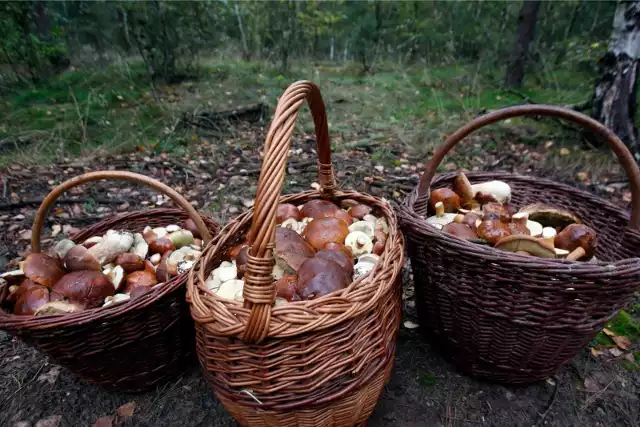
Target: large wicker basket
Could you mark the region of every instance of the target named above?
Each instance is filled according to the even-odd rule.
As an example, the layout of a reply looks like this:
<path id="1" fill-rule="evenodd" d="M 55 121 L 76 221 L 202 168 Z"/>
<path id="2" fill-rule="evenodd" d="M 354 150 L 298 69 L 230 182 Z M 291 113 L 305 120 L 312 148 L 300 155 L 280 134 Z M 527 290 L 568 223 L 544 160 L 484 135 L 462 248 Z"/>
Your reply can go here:
<path id="1" fill-rule="evenodd" d="M 152 388 L 182 371 L 193 355 L 194 343 L 193 325 L 185 299 L 185 285 L 187 273 L 174 278 L 144 295 L 126 303 L 109 307 L 91 309 L 69 315 L 27 316 L 15 315 L 0 309 L 0 328 L 19 338 L 42 352 L 81 379 L 110 391 L 135 392 Z M 78 185 L 103 179 L 128 180 L 147 185 L 169 196 L 181 209 L 152 209 L 122 214 L 104 220 L 75 234 L 71 239 L 79 243 L 92 236 L 104 234 L 108 229 L 121 229 L 140 232 L 147 225 L 154 227 L 183 222 L 189 217 L 194 220 L 205 242 L 210 241 L 212 235 L 219 231 L 219 226 L 209 218 L 199 215 L 189 203 L 173 189 L 146 176 L 123 171 L 97 171 L 78 176 L 59 185 L 46 197 L 36 214 L 33 226 L 32 251 L 40 251 L 40 237 L 46 216 L 53 203 L 66 191 Z M 4 303 L 8 293 L 8 289 L 0 289 L 0 306 Z"/>
<path id="2" fill-rule="evenodd" d="M 640 232 L 640 173 L 629 151 L 611 131 L 589 117 L 563 108 L 540 105 L 528 105 L 502 109 L 480 117 L 453 133 L 435 153 L 423 173 L 420 184 L 408 197 L 399 210 L 399 219 L 406 238 L 415 281 L 416 303 L 422 327 L 440 342 L 440 347 L 465 373 L 506 383 L 528 383 L 548 377 L 586 346 L 611 317 L 624 307 L 640 284 Z M 452 185 L 456 173 L 442 174 L 432 181 L 437 167 L 449 150 L 470 133 L 486 125 L 505 119 L 525 115 L 553 116 L 575 122 L 607 140 L 627 173 L 633 193 L 633 206 L 631 216 L 618 207 L 589 193 L 545 179 L 501 173 L 468 173 L 471 183 L 495 179 L 505 181 L 512 187 L 512 203 L 517 207 L 537 202 L 543 202 L 570 209 L 598 233 L 597 262 L 590 263 L 540 258 L 506 252 L 460 239 L 428 225 L 425 220 L 430 189 Z"/>
<path id="3" fill-rule="evenodd" d="M 280 99 L 265 144 L 265 152 L 254 209 L 231 221 L 209 245 L 189 276 L 187 296 L 196 326 L 197 352 L 203 369 L 216 395 L 237 421 L 243 426 L 351 426 L 366 423 L 390 374 L 396 349 L 396 337 L 401 317 L 400 273 L 403 263 L 404 242 L 388 202 L 358 192 L 337 190 L 335 185 L 325 109 L 319 88 L 310 82 L 297 82 L 290 86 Z M 275 293 L 272 277 L 276 208 L 279 202 L 299 204 L 321 197 L 339 203 L 341 199 L 353 199 L 376 208 L 389 222 L 389 234 L 384 252 L 370 275 L 352 283 L 349 287 L 320 298 L 274 307 Z M 298 112 L 307 99 L 313 116 L 318 146 L 320 190 L 280 197 L 291 139 Z M 206 290 L 204 283 L 212 270 L 217 267 L 228 249 L 242 240 L 249 230 L 250 253 L 246 267 L 243 303 L 220 298 Z"/>

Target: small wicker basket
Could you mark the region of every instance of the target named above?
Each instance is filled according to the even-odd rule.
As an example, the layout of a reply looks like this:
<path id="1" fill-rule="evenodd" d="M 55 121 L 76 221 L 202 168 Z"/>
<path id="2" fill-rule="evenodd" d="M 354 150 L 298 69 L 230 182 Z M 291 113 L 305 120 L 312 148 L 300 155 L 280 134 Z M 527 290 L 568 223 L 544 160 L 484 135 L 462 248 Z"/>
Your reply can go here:
<path id="1" fill-rule="evenodd" d="M 640 172 L 627 148 L 611 131 L 593 119 L 569 109 L 542 105 L 527 105 L 502 109 L 477 118 L 454 133 L 439 147 L 426 167 L 418 187 L 408 196 L 398 213 L 407 244 L 415 281 L 416 303 L 422 327 L 441 343 L 440 347 L 465 373 L 505 383 L 527 383 L 549 377 L 586 346 L 613 316 L 628 303 L 640 284 Z M 580 262 L 539 258 L 507 252 L 463 240 L 430 226 L 425 219 L 430 188 L 451 187 L 456 173 L 441 174 L 432 181 L 437 167 L 449 150 L 473 131 L 497 121 L 524 115 L 554 116 L 579 124 L 606 140 L 617 156 L 628 176 L 633 196 L 631 215 L 607 201 L 583 191 L 545 179 L 502 173 L 467 173 L 469 180 L 474 183 L 490 180 L 503 180 L 512 187 L 512 205 L 518 208 L 531 203 L 542 202 L 565 208 L 577 214 L 585 224 L 598 231 L 597 262 Z"/>
<path id="2" fill-rule="evenodd" d="M 196 326 L 197 352 L 203 369 L 218 398 L 237 421 L 243 426 L 351 426 L 366 423 L 390 374 L 396 349 L 396 337 L 401 317 L 401 293 L 399 276 L 403 263 L 404 242 L 388 202 L 353 191 L 339 191 L 335 185 L 325 109 L 319 88 L 310 82 L 297 82 L 289 87 L 280 99 L 265 144 L 265 154 L 254 208 L 229 223 L 205 250 L 189 276 L 187 296 Z M 389 233 L 384 252 L 372 272 L 344 289 L 317 299 L 290 303 L 274 308 L 275 292 L 272 276 L 276 210 L 278 203 L 300 204 L 319 197 L 336 202 L 348 198 L 367 204 L 382 213 L 389 225 Z M 309 104 L 315 124 L 318 149 L 320 190 L 280 197 L 290 143 L 297 116 L 306 99 Z M 206 290 L 205 282 L 211 271 L 219 265 L 228 249 L 240 242 L 248 230 L 250 249 L 244 277 L 244 304 L 218 297 Z"/>
<path id="3" fill-rule="evenodd" d="M 140 297 L 126 303 L 103 308 L 88 309 L 78 313 L 64 315 L 30 316 L 15 315 L 0 309 L 0 328 L 33 346 L 81 379 L 110 391 L 135 392 L 153 388 L 182 371 L 193 354 L 194 343 L 193 324 L 184 298 L 187 273 L 175 277 Z M 104 220 L 78 232 L 70 238 L 79 243 L 92 236 L 104 234 L 108 229 L 122 229 L 139 232 L 148 225 L 153 227 L 182 222 L 191 217 L 196 224 L 205 243 L 219 231 L 219 226 L 210 218 L 199 215 L 189 203 L 174 190 L 164 184 L 143 175 L 120 171 L 97 171 L 78 176 L 59 185 L 45 198 L 35 216 L 32 233 L 32 250 L 40 252 L 40 236 L 47 213 L 58 198 L 70 188 L 89 182 L 105 179 L 127 180 L 146 185 L 167 195 L 182 209 L 152 209 L 122 214 Z M 0 288 L 0 306 L 4 305 L 9 289 Z"/>

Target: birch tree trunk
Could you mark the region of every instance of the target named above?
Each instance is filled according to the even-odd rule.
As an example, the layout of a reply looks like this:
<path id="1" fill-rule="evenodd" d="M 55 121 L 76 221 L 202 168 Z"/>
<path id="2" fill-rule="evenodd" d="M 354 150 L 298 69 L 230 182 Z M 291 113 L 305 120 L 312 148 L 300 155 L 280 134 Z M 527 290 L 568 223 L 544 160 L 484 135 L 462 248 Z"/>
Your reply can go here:
<path id="1" fill-rule="evenodd" d="M 613 29 L 607 53 L 600 61 L 600 75 L 596 83 L 593 98 L 593 105 L 592 116 L 615 132 L 626 144 L 636 159 L 640 162 L 640 147 L 638 141 L 638 133 L 635 124 L 637 79 L 640 54 L 640 1 L 624 1 L 618 4 L 613 24 Z"/>

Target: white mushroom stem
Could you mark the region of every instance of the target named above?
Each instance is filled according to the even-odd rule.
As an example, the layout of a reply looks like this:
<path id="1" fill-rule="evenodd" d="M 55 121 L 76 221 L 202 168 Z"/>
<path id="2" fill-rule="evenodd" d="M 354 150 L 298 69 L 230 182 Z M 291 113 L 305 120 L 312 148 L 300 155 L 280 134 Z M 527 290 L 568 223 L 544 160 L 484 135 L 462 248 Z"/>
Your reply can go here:
<path id="1" fill-rule="evenodd" d="M 484 194 L 489 194 L 493 196 L 497 201 L 501 203 L 505 203 L 509 201 L 511 196 L 511 190 L 510 186 L 506 183 L 502 181 L 493 180 L 495 181 L 490 181 L 471 185 L 474 197 L 480 192 Z"/>
<path id="2" fill-rule="evenodd" d="M 567 255 L 566 260 L 574 261 L 578 260 L 586 255 L 586 251 L 581 247 L 577 247 L 577 248 Z"/>
<path id="3" fill-rule="evenodd" d="M 542 231 L 542 237 L 546 242 L 552 246 L 554 246 L 554 242 L 556 234 L 556 230 L 554 228 L 550 227 L 544 227 Z"/>
<path id="4" fill-rule="evenodd" d="M 118 254 L 129 251 L 134 242 L 134 238 L 133 234 L 126 232 L 116 232 L 110 230 L 104 237 L 102 241 L 88 249 L 89 254 L 96 258 L 101 265 L 113 261 Z"/>
<path id="5" fill-rule="evenodd" d="M 441 202 L 437 202 L 435 205 L 435 209 L 436 215 L 437 217 L 441 217 L 445 215 L 444 204 Z"/>
<path id="6" fill-rule="evenodd" d="M 355 231 L 359 231 L 367 235 L 370 239 L 374 239 L 374 226 L 370 222 L 366 221 L 358 221 L 348 226 L 348 228 L 350 233 Z"/>

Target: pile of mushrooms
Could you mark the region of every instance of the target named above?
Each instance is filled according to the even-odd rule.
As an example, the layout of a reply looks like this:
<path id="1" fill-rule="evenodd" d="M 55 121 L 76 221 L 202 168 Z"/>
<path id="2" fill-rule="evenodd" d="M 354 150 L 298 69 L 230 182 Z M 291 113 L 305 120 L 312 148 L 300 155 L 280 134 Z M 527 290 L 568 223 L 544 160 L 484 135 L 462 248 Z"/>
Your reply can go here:
<path id="1" fill-rule="evenodd" d="M 368 275 L 373 269 L 385 247 L 388 234 L 388 225 L 384 217 L 374 215 L 371 207 L 346 198 L 342 203 L 344 209 L 327 200 L 312 200 L 299 206 L 291 204 L 280 204 L 277 208 L 274 255 L 275 263 L 272 273 L 277 293 L 275 304 L 279 305 L 294 301 L 315 299 L 346 287 L 353 281 Z M 248 246 L 246 241 L 231 248 L 228 253 L 228 259 L 212 272 L 206 282 L 207 289 L 220 297 L 243 302 L 244 277 Z"/>
<path id="2" fill-rule="evenodd" d="M 593 260 L 596 248 L 596 232 L 585 224 L 573 213 L 561 208 L 542 203 L 530 204 L 518 210 L 509 204 L 511 197 L 511 188 L 507 183 L 500 181 L 490 181 L 471 185 L 464 173 L 456 175 L 452 188 L 437 188 L 430 193 L 429 208 L 432 215 L 426 219 L 429 224 L 449 234 L 480 244 L 491 245 L 501 250 L 545 258 L 562 258 L 568 260 Z"/>
<path id="3" fill-rule="evenodd" d="M 194 222 L 189 219 L 181 227 L 175 224 L 156 228 L 146 227 L 141 234 L 124 231 L 109 230 L 105 235 L 92 237 L 79 244 L 67 239 L 59 241 L 50 253 L 31 253 L 20 264 L 20 269 L 2 274 L 0 278 L 8 288 L 7 302 L 13 305 L 13 314 L 23 315 L 66 314 L 102 306 L 106 307 L 136 298 L 165 283 L 172 277 L 188 271 L 202 253 L 201 237 Z"/>

